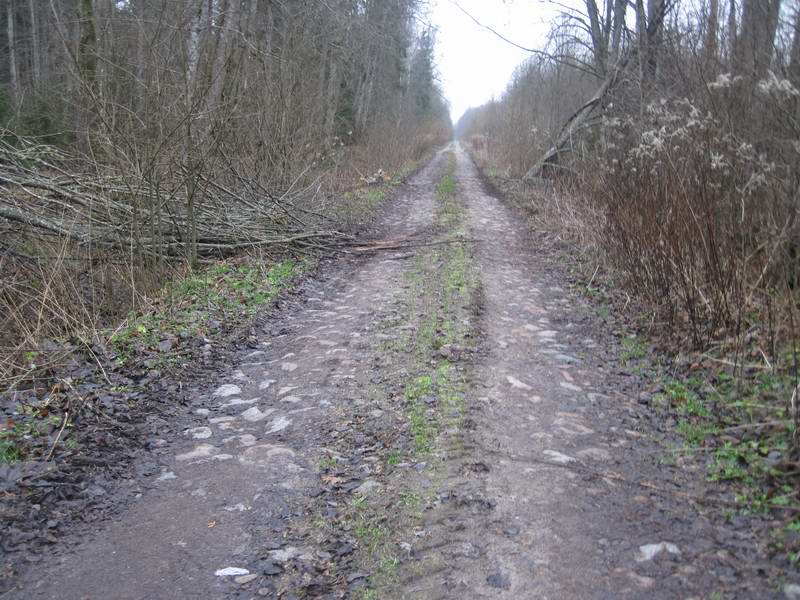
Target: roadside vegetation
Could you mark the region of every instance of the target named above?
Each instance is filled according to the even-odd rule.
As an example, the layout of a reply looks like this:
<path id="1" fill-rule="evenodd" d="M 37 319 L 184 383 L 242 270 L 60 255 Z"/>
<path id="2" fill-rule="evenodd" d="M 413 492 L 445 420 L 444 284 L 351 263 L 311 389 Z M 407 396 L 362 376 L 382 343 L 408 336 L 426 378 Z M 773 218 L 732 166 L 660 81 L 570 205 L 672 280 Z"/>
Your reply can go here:
<path id="1" fill-rule="evenodd" d="M 217 343 L 224 334 L 248 324 L 260 309 L 270 304 L 293 287 L 306 271 L 314 267 L 314 261 L 307 258 L 270 261 L 253 257 L 243 257 L 235 261 L 218 262 L 206 268 L 177 276 L 175 283 L 167 285 L 139 311 L 132 313 L 115 327 L 93 331 L 94 339 L 82 339 L 83 351 L 95 355 L 97 368 L 108 378 L 107 370 L 136 372 L 142 369 L 177 378 L 211 343 Z M 70 406 L 82 399 L 78 389 L 98 375 L 93 370 L 56 374 L 47 379 L 52 382 L 42 402 L 21 390 L 16 401 L 9 404 L 4 428 L 0 432 L 0 463 L 14 463 L 25 460 L 45 460 L 80 449 L 80 432 L 74 429 L 82 414 Z M 25 356 L 30 372 L 47 374 L 53 368 L 45 362 L 53 356 L 32 351 Z M 134 385 L 118 387 L 105 380 L 109 393 L 131 391 L 139 387 Z M 57 347 L 63 353 L 69 353 L 69 348 Z"/>
<path id="2" fill-rule="evenodd" d="M 758 513 L 773 520 L 772 550 L 797 563 L 800 547 L 800 453 L 798 389 L 800 205 L 797 194 L 800 169 L 800 11 L 782 0 L 690 3 L 679 0 L 648 0 L 631 9 L 627 3 L 586 1 L 554 25 L 547 45 L 519 67 L 502 98 L 467 112 L 457 126 L 458 135 L 491 182 L 528 213 L 532 223 L 568 245 L 579 267 L 582 291 L 598 303 L 598 314 L 620 331 L 622 360 L 655 392 L 639 400 L 650 403 L 685 443 L 675 451 L 696 460 L 733 500 L 729 513 Z M 654 370 L 644 366 L 655 359 L 660 366 Z"/>

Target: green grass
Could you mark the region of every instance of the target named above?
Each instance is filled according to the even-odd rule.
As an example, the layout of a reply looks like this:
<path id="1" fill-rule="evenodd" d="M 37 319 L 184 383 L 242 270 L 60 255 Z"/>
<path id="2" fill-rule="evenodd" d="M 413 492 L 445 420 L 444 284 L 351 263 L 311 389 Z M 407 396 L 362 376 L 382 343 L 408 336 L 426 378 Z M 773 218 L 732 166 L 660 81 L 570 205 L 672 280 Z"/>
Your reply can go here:
<path id="1" fill-rule="evenodd" d="M 451 168 L 441 179 L 436 188 L 436 194 L 441 198 L 451 197 L 455 195 L 456 191 L 456 179 Z"/>
<path id="2" fill-rule="evenodd" d="M 398 569 L 400 562 L 395 552 L 395 546 L 391 540 L 392 531 L 385 514 L 373 506 L 364 498 L 354 498 L 349 504 L 344 520 L 343 527 L 352 532 L 364 557 L 368 557 L 371 573 L 368 587 L 359 590 L 360 598 L 374 598 L 381 597 L 373 595 L 377 589 L 383 589 L 396 584 Z"/>
<path id="3" fill-rule="evenodd" d="M 463 372 L 438 352 L 445 344 L 467 347 L 471 313 L 478 281 L 468 248 L 465 244 L 452 243 L 431 247 L 419 253 L 405 275 L 407 286 L 407 321 L 417 326 L 396 343 L 382 345 L 383 351 L 393 352 L 399 360 L 408 361 L 407 369 L 410 374 L 402 384 L 403 413 L 410 432 L 411 443 L 407 451 L 409 460 L 426 463 L 426 476 L 435 480 L 443 474 L 441 465 L 445 451 L 457 447 L 457 441 L 447 438 L 451 432 L 457 432 L 464 415 L 466 387 Z M 360 598 L 369 599 L 389 597 L 396 582 L 399 563 L 396 544 L 399 530 L 409 530 L 409 523 L 419 523 L 424 507 L 433 500 L 422 490 L 408 487 L 399 491 L 396 505 L 399 510 L 376 528 L 375 523 L 369 521 L 359 525 L 358 535 L 371 552 L 367 561 L 374 572 L 366 589 L 360 591 Z M 437 210 L 435 225 L 440 235 L 446 239 L 466 235 L 465 211 L 458 199 L 458 188 L 455 173 L 455 157 L 451 156 L 445 173 L 436 186 Z M 386 462 L 390 465 L 399 463 L 400 454 L 393 450 Z"/>
<path id="4" fill-rule="evenodd" d="M 639 360 L 644 359 L 647 355 L 647 350 L 641 341 L 637 337 L 631 336 L 623 339 L 622 342 L 623 350 L 620 356 L 622 361 L 625 363 L 635 360 Z"/>
<path id="5" fill-rule="evenodd" d="M 421 455 L 426 455 L 431 451 L 438 429 L 436 422 L 429 417 L 429 407 L 425 399 L 433 395 L 433 381 L 431 375 L 422 375 L 412 380 L 404 389 L 404 397 L 407 404 L 407 415 L 414 442 L 415 451 Z"/>
<path id="6" fill-rule="evenodd" d="M 664 381 L 664 393 L 656 399 L 656 405 L 662 410 L 671 412 L 678 417 L 677 432 L 683 437 L 685 446 L 683 451 L 691 453 L 708 452 L 707 476 L 710 481 L 721 482 L 731 485 L 742 511 L 763 513 L 775 508 L 800 505 L 797 473 L 783 472 L 768 461 L 771 452 L 786 457 L 790 454 L 795 425 L 787 416 L 785 399 L 791 396 L 795 379 L 787 372 L 764 371 L 748 379 L 735 379 L 725 371 L 679 380 L 671 379 Z M 795 527 L 800 531 L 800 519 Z M 800 553 L 800 547 L 790 550 Z"/>
<path id="7" fill-rule="evenodd" d="M 318 467 L 320 471 L 329 471 L 336 470 L 338 466 L 338 462 L 335 458 L 329 457 L 325 457 L 320 459 Z"/>
<path id="8" fill-rule="evenodd" d="M 370 220 L 375 214 L 388 195 L 389 189 L 384 186 L 370 186 L 358 188 L 342 195 L 341 203 L 331 208 L 331 217 L 345 227 L 357 225 Z"/>
<path id="9" fill-rule="evenodd" d="M 131 313 L 123 325 L 112 332 L 106 332 L 118 363 L 123 365 L 138 357 L 147 355 L 153 367 L 172 368 L 190 360 L 190 354 L 180 357 L 185 338 L 214 337 L 223 323 L 228 326 L 246 322 L 262 307 L 271 302 L 294 282 L 299 274 L 308 268 L 312 263 L 290 260 L 265 264 L 252 260 L 235 263 L 217 263 L 167 285 L 145 313 Z M 12 420 L 0 425 L 0 463 L 10 463 L 32 458 L 41 458 L 50 443 L 47 438 L 62 422 L 60 416 L 51 413 L 47 407 L 20 407 Z M 72 432 L 71 424 L 67 424 L 58 442 L 64 447 L 74 449 L 78 443 Z M 37 353 L 30 352 L 24 358 L 32 364 L 38 357 Z M 171 347 L 159 350 L 161 340 L 170 340 Z M 128 391 L 124 386 L 108 390 L 117 393 Z"/>
<path id="10" fill-rule="evenodd" d="M 202 336 L 206 336 L 221 323 L 235 323 L 251 317 L 263 306 L 273 301 L 301 273 L 309 267 L 308 263 L 291 260 L 285 260 L 268 266 L 259 263 L 247 262 L 239 264 L 219 263 L 165 287 L 160 297 L 155 299 L 152 310 L 144 314 L 131 314 L 125 324 L 111 335 L 110 341 L 118 356 L 118 362 L 124 364 L 141 350 L 157 350 L 160 340 Z"/>
<path id="11" fill-rule="evenodd" d="M 5 431 L 0 432 L 0 463 L 12 463 L 20 461 L 23 457 L 23 454 L 19 444 L 14 436 Z"/>
<path id="12" fill-rule="evenodd" d="M 9 419 L 0 430 L 0 464 L 4 463 L 9 464 L 36 457 L 49 447 L 49 434 L 55 429 L 59 428 L 62 423 L 62 417 L 51 413 L 46 409 L 28 406 L 23 408 L 13 419 Z M 71 428 L 68 423 L 63 436 L 65 443 L 76 444 L 74 438 L 70 437 Z"/>
<path id="13" fill-rule="evenodd" d="M 400 452 L 396 451 L 391 451 L 388 456 L 386 462 L 388 466 L 395 466 L 401 462 L 401 456 Z"/>

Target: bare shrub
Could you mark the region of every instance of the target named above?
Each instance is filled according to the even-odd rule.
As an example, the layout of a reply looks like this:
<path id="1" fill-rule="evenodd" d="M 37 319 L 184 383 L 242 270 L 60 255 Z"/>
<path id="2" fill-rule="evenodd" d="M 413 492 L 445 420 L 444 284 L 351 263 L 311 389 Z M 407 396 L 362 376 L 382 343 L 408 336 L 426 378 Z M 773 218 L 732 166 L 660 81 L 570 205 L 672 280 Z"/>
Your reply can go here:
<path id="1" fill-rule="evenodd" d="M 666 307 L 672 320 L 680 313 L 688 319 L 695 342 L 700 345 L 719 335 L 731 335 L 743 311 L 750 311 L 759 291 L 786 290 L 796 274 L 791 255 L 798 239 L 797 207 L 788 184 L 797 163 L 780 163 L 737 135 L 726 130 L 721 120 L 686 100 L 650 104 L 641 119 L 606 118 L 602 132 L 606 141 L 606 152 L 584 167 L 586 202 L 602 206 L 607 217 L 602 243 L 615 264 L 627 274 L 629 285 L 656 305 Z"/>

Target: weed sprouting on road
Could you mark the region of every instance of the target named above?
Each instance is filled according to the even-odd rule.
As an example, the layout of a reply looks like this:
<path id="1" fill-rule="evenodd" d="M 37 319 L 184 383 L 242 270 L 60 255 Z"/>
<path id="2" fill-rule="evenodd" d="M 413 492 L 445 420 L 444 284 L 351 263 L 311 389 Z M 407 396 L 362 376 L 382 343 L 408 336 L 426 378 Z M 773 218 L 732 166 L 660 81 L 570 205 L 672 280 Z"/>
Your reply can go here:
<path id="1" fill-rule="evenodd" d="M 464 359 L 469 355 L 474 338 L 474 314 L 478 282 L 469 247 L 463 242 L 427 246 L 417 253 L 405 273 L 407 290 L 403 297 L 406 330 L 401 339 L 383 345 L 381 349 L 393 361 L 404 365 L 405 379 L 395 381 L 401 390 L 398 398 L 412 442 L 400 452 L 393 452 L 386 458 L 387 469 L 403 461 L 424 467 L 418 474 L 435 481 L 442 477 L 448 452 L 458 447 L 464 413 L 469 373 Z M 351 506 L 351 524 L 361 547 L 361 560 L 372 572 L 368 586 L 359 593 L 364 600 L 389 597 L 397 591 L 399 567 L 403 544 L 413 530 L 420 525 L 423 509 L 434 502 L 432 491 L 436 485 L 422 489 L 414 477 L 394 491 L 397 497 L 396 510 L 388 515 L 383 507 L 385 500 L 371 502 L 369 498 L 354 500 Z M 455 174 L 455 157 L 451 154 L 447 161 L 447 168 L 435 187 L 436 205 L 434 232 L 438 239 L 455 240 L 466 237 L 465 209 L 458 196 Z M 396 327 L 398 322 L 389 322 L 385 327 Z"/>

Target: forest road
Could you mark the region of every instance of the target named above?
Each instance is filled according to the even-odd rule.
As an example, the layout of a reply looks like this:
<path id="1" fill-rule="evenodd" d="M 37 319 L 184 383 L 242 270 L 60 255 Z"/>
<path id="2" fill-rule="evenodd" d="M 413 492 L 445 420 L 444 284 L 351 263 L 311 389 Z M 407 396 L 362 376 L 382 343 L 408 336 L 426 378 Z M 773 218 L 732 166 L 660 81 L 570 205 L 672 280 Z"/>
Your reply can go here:
<path id="1" fill-rule="evenodd" d="M 8 597 L 36 599 L 341 598 L 487 598 L 544 599 L 701 597 L 719 587 L 719 573 L 704 563 L 717 557 L 711 526 L 673 496 L 654 491 L 669 486 L 675 471 L 663 466 L 636 401 L 635 381 L 620 373 L 618 342 L 600 325 L 590 306 L 567 288 L 563 267 L 539 247 L 523 219 L 486 191 L 471 160 L 457 144 L 438 153 L 393 199 L 382 219 L 381 236 L 402 245 L 339 261 L 305 285 L 294 304 L 263 326 L 260 348 L 243 350 L 238 361 L 189 410 L 181 438 L 155 441 L 150 456 L 161 468 L 116 517 L 28 569 Z"/>

